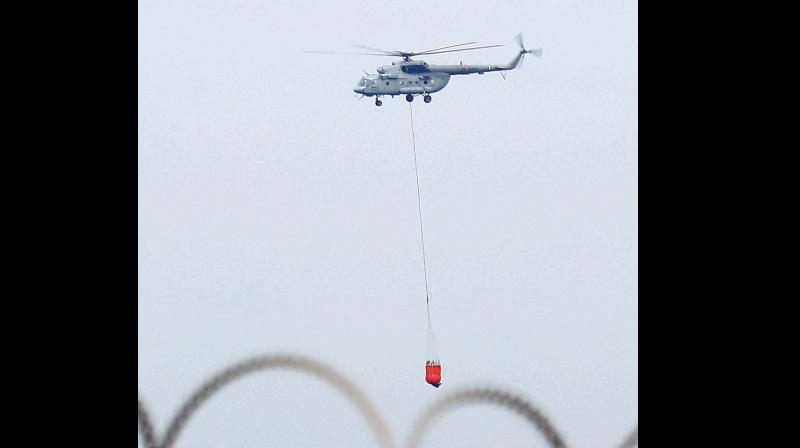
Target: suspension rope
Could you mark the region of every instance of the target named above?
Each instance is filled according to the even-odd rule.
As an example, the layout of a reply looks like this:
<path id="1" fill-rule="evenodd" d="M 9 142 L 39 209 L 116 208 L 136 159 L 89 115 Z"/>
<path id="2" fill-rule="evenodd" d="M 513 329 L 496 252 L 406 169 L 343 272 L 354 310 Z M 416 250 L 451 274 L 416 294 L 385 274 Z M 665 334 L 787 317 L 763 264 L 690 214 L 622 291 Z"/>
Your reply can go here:
<path id="1" fill-rule="evenodd" d="M 419 176 L 418 159 L 416 148 L 415 133 L 413 115 L 413 107 L 409 103 L 412 135 L 412 141 L 417 190 L 418 204 L 419 221 L 422 251 L 423 265 L 425 283 L 426 297 L 426 303 L 428 322 L 428 356 L 434 361 L 438 361 L 438 352 L 436 346 L 435 336 L 433 330 L 430 308 L 430 301 L 431 295 L 429 285 L 429 279 L 427 267 L 427 258 L 425 244 L 423 219 L 421 201 L 421 192 Z"/>
<path id="2" fill-rule="evenodd" d="M 421 240 L 425 283 L 426 295 L 426 301 L 429 306 L 430 293 L 428 277 L 424 232 L 421 201 L 421 194 L 417 156 L 415 138 L 415 134 L 413 116 L 413 108 L 409 102 L 411 122 L 412 138 L 412 142 L 415 166 L 416 184 L 417 188 L 418 204 L 419 220 Z M 430 310 L 428 305 L 428 309 L 429 321 L 430 319 Z"/>

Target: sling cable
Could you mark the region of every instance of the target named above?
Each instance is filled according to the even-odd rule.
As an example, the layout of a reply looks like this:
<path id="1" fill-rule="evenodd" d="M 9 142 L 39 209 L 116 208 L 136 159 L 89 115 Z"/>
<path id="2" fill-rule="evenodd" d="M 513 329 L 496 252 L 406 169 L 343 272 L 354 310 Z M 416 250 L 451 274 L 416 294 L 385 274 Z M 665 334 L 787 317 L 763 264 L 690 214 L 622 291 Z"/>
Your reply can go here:
<path id="1" fill-rule="evenodd" d="M 427 383 L 437 388 L 441 386 L 441 364 L 436 343 L 431 316 L 430 303 L 431 295 L 429 285 L 423 221 L 422 212 L 418 162 L 416 147 L 412 105 L 409 104 L 410 112 L 413 150 L 418 202 L 419 222 L 422 252 L 423 266 L 426 295 L 427 321 L 427 348 L 426 373 L 425 378 Z"/>

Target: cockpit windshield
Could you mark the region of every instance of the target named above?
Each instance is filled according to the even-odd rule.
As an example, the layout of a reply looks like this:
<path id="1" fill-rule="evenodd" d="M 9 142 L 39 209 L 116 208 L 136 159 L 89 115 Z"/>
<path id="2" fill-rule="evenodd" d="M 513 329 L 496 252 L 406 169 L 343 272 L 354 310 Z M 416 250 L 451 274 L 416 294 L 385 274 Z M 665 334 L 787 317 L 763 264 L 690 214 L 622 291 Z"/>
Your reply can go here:
<path id="1" fill-rule="evenodd" d="M 369 88 L 374 88 L 377 84 L 377 80 L 366 76 L 362 76 L 359 81 L 357 85 L 354 87 L 354 91 L 358 93 L 362 93 Z"/>

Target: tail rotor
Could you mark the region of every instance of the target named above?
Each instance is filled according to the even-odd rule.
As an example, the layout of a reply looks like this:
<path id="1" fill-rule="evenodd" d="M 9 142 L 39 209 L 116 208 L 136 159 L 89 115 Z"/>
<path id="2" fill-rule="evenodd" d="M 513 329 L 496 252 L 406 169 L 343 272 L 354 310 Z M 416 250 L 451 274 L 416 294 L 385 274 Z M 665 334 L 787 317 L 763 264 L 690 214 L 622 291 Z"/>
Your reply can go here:
<path id="1" fill-rule="evenodd" d="M 517 43 L 520 48 L 520 53 L 521 57 L 517 68 L 521 68 L 523 63 L 525 54 L 532 54 L 539 58 L 540 58 L 542 54 L 542 48 L 534 49 L 530 50 L 525 48 L 522 33 L 519 33 L 515 38 Z"/>

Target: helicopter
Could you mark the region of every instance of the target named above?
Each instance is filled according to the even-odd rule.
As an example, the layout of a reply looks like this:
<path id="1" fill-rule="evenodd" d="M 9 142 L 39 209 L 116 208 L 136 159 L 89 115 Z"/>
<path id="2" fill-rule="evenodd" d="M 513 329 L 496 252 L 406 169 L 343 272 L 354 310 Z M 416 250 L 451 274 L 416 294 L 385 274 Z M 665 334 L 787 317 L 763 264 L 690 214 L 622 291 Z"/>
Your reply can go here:
<path id="1" fill-rule="evenodd" d="M 350 54 L 397 57 L 402 59 L 377 68 L 375 75 L 365 72 L 353 90 L 359 96 L 375 97 L 375 106 L 382 106 L 381 96 L 405 95 L 406 102 L 413 102 L 415 96 L 422 95 L 425 103 L 430 103 L 432 99 L 431 94 L 438 92 L 445 88 L 453 75 L 483 74 L 487 72 L 500 71 L 505 79 L 505 71 L 520 68 L 525 55 L 529 53 L 541 58 L 542 48 L 530 50 L 525 48 L 521 32 L 515 38 L 520 50 L 509 63 L 497 65 L 477 65 L 460 63 L 456 65 L 434 65 L 422 60 L 412 59 L 412 57 L 499 47 L 503 45 L 491 45 L 463 48 L 457 48 L 476 44 L 479 42 L 470 42 L 442 47 L 419 52 L 390 50 L 384 50 L 358 45 L 354 47 L 370 51 L 372 53 L 358 53 L 336 52 L 306 51 L 306 53 L 331 54 Z"/>

